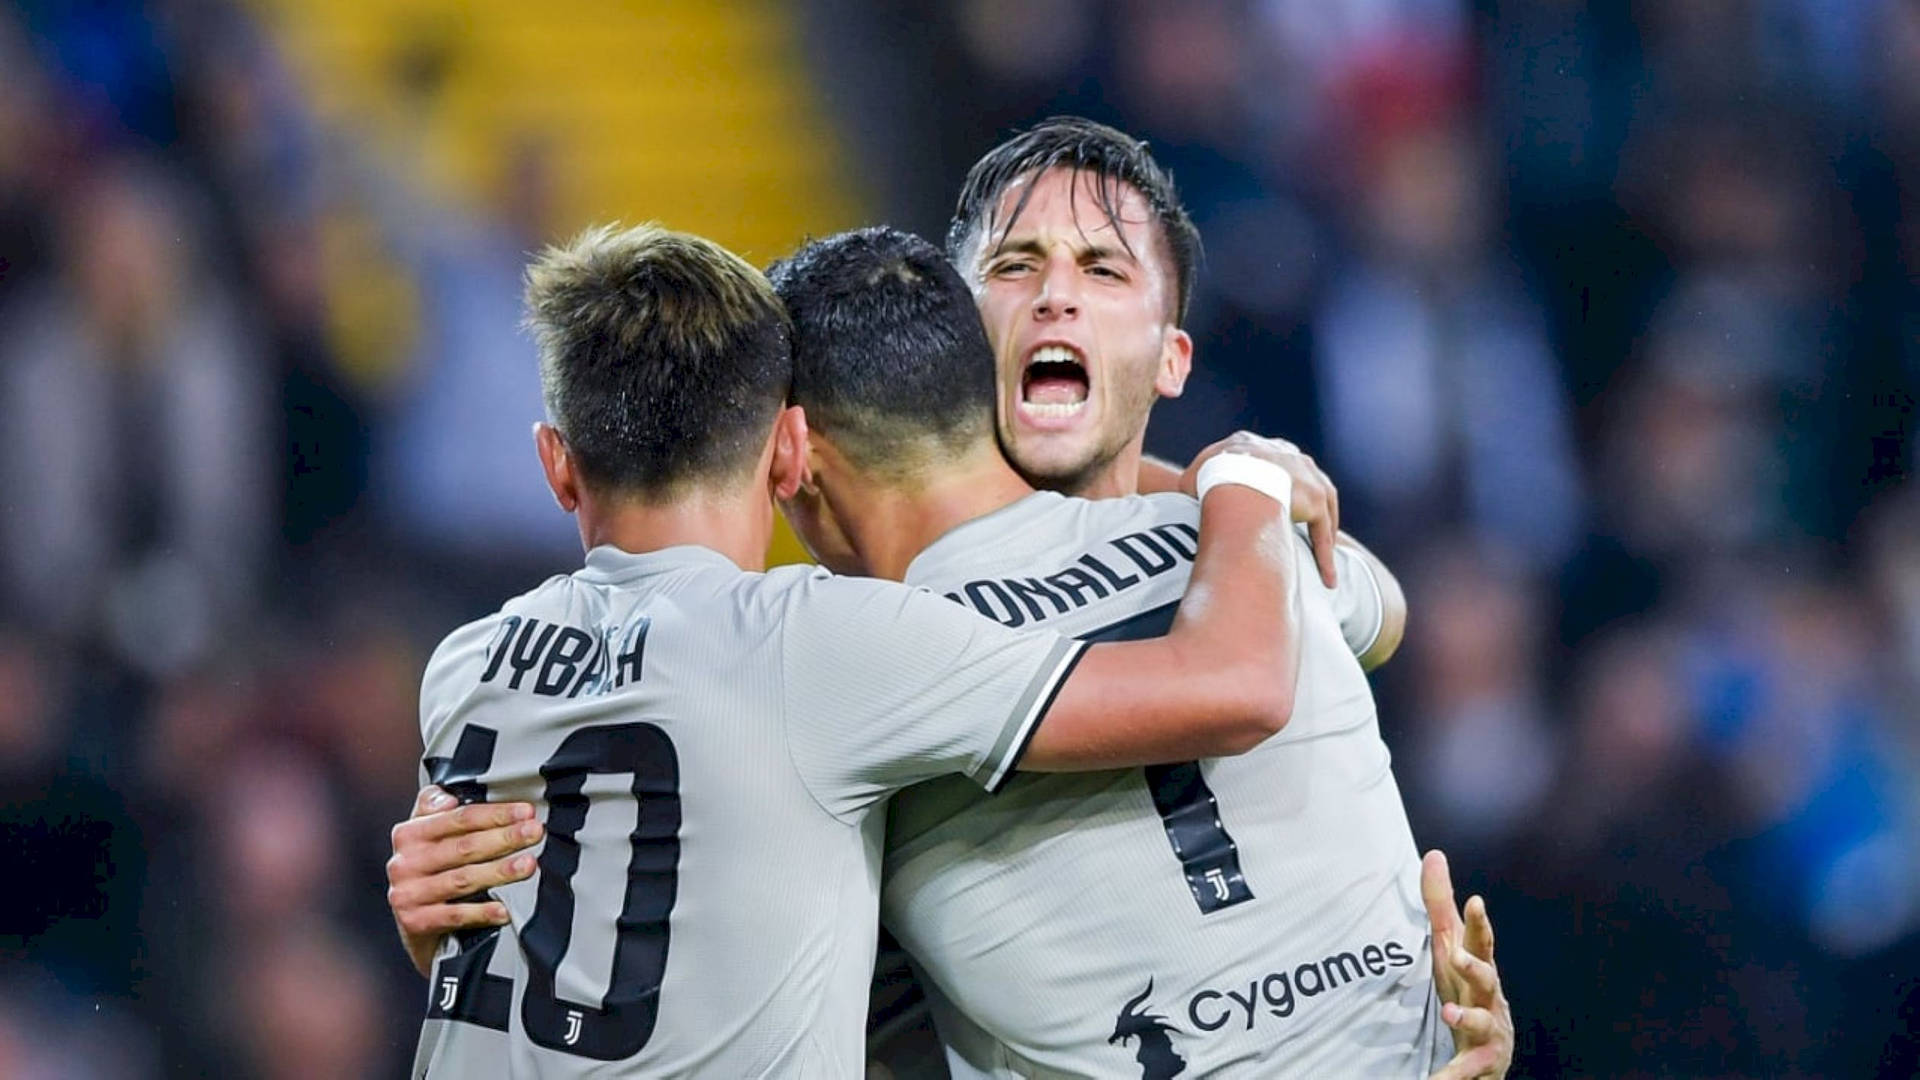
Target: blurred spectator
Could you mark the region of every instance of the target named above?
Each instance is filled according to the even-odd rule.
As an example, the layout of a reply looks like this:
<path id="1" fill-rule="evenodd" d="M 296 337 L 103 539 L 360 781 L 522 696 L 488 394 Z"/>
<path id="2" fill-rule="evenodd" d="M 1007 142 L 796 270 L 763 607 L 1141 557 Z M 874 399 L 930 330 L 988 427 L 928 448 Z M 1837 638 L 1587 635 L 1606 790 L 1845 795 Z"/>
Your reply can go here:
<path id="1" fill-rule="evenodd" d="M 515 142 L 503 170 L 497 202 L 491 214 L 467 214 L 452 206 L 437 205 L 403 182 L 368 172 L 361 193 L 371 199 L 383 236 L 413 277 L 420 300 L 418 345 L 392 395 L 384 438 L 376 438 L 374 496 L 397 531 L 424 549 L 457 552 L 466 562 L 498 564 L 507 576 L 521 572 L 520 590 L 573 560 L 580 540 L 567 516 L 559 514 L 532 452 L 531 427 L 545 416 L 538 371 L 520 322 L 523 269 L 530 255 L 549 239 L 554 164 L 547 148 L 535 138 Z"/>
<path id="2" fill-rule="evenodd" d="M 177 669 L 212 649 L 219 632 L 252 612 L 274 509 L 265 466 L 273 439 L 270 386 L 244 313 L 207 259 L 190 202 L 166 174 L 131 157 L 106 163 L 76 186 L 61 214 L 60 262 L 47 280 L 14 291 L 0 319 L 0 477 L 19 512 L 7 514 L 0 532 L 8 592 L 19 609 L 47 631 L 74 638 L 98 635 L 135 667 L 158 673 Z"/>
<path id="3" fill-rule="evenodd" d="M 1493 852 L 1527 826 L 1549 794 L 1556 752 L 1538 677 L 1540 625 L 1536 592 L 1506 558 L 1463 545 L 1440 546 L 1408 584 L 1409 608 L 1446 633 L 1420 635 L 1414 639 L 1417 713 L 1410 717 L 1412 754 L 1400 759 L 1403 779 L 1417 794 L 1425 826 L 1466 843 L 1475 852 Z"/>
<path id="4" fill-rule="evenodd" d="M 227 960 L 221 1012 L 246 1074 L 268 1080 L 320 1080 L 381 1074 L 381 1017 L 391 1012 L 358 943 L 326 927 L 295 917 L 244 944 Z"/>
<path id="5" fill-rule="evenodd" d="M 1464 132 L 1450 128 L 1423 128 L 1388 138 L 1371 153 L 1366 181 L 1353 207 L 1358 244 L 1348 264 L 1337 272 L 1315 317 L 1320 404 L 1327 429 L 1327 455 L 1369 525 L 1392 542 L 1448 524 L 1461 524 L 1537 571 L 1557 565 L 1572 547 L 1582 515 L 1581 485 L 1563 394 L 1539 316 L 1489 250 L 1489 196 L 1478 154 Z"/>
<path id="6" fill-rule="evenodd" d="M 1703 750 L 1726 770 L 1739 799 L 1733 804 L 1742 831 L 1761 840 L 1748 871 L 1761 888 L 1804 921 L 1814 943 L 1839 955 L 1859 955 L 1891 944 L 1920 924 L 1920 863 L 1914 858 L 1913 780 L 1892 736 L 1892 715 L 1879 684 L 1863 606 L 1846 589 L 1783 578 L 1777 586 L 1757 585 L 1751 600 L 1719 591 L 1709 621 L 1687 646 L 1687 666 Z M 1754 567 L 1742 579 L 1756 583 L 1762 579 Z"/>
<path id="7" fill-rule="evenodd" d="M 1564 868 L 1574 868 L 1615 853 L 1662 842 L 1648 831 L 1664 831 L 1679 807 L 1691 805 L 1700 777 L 1700 763 L 1693 747 L 1693 715 L 1679 677 L 1678 640 L 1670 627 L 1635 625 L 1620 629 L 1592 649 L 1574 689 L 1575 726 L 1555 784 L 1555 797 L 1540 835 L 1549 838 L 1551 857 Z M 1717 838 L 1725 832 L 1689 811 L 1695 837 Z M 1697 848 L 1682 857 L 1696 859 L 1703 849 Z"/>

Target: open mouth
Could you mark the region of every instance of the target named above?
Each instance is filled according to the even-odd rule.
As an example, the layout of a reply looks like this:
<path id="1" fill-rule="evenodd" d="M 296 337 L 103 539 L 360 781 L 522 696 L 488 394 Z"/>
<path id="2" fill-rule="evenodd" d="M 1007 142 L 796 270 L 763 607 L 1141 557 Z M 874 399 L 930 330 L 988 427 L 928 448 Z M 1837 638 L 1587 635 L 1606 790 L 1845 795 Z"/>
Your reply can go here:
<path id="1" fill-rule="evenodd" d="M 1047 345 L 1034 350 L 1022 375 L 1020 401 L 1022 411 L 1034 417 L 1063 418 L 1074 416 L 1086 406 L 1090 387 L 1090 377 L 1081 355 L 1072 348 L 1064 345 Z"/>

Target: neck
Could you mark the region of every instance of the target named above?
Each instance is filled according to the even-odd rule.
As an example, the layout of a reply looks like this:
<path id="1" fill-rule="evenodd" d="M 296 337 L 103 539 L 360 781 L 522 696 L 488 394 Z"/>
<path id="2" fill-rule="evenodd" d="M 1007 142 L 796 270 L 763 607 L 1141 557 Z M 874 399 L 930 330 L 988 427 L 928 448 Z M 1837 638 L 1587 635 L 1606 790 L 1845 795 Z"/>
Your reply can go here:
<path id="1" fill-rule="evenodd" d="M 696 545 L 715 550 L 746 571 L 763 571 L 772 534 L 772 506 L 765 493 L 748 485 L 737 491 L 698 489 L 667 502 L 647 503 L 631 496 L 582 494 L 578 514 L 581 537 L 587 549 L 606 544 L 636 555 L 679 545 Z"/>
<path id="2" fill-rule="evenodd" d="M 938 470 L 903 482 L 866 482 L 854 478 L 835 502 L 844 507 L 841 518 L 849 538 L 871 576 L 901 581 L 910 563 L 923 549 L 957 526 L 1002 508 L 1032 493 L 1034 489 L 1012 469 L 990 440 L 958 465 L 941 464 Z"/>
<path id="3" fill-rule="evenodd" d="M 1064 494 L 1090 499 L 1102 499 L 1129 496 L 1137 494 L 1144 439 L 1144 426 L 1113 458 L 1078 481 L 1057 488 Z"/>

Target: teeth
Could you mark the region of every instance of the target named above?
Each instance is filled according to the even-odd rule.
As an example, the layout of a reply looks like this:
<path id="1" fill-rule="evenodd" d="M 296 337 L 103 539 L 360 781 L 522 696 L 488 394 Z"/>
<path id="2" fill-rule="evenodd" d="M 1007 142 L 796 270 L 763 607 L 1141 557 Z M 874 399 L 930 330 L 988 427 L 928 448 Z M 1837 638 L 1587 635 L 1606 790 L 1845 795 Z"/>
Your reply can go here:
<path id="1" fill-rule="evenodd" d="M 1049 345 L 1036 350 L 1030 360 L 1030 364 L 1037 363 L 1070 363 L 1081 367 L 1081 361 L 1074 351 L 1066 346 L 1054 345 Z"/>
<path id="2" fill-rule="evenodd" d="M 1021 409 L 1031 416 L 1043 418 L 1062 418 L 1074 416 L 1085 407 L 1086 401 L 1066 403 L 1051 403 L 1021 402 Z"/>

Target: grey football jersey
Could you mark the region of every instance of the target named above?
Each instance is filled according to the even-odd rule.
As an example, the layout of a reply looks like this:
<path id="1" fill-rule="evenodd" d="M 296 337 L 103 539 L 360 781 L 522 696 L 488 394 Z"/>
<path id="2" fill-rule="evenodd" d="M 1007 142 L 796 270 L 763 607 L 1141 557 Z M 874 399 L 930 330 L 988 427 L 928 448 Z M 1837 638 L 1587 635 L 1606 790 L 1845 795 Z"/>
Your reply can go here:
<path id="1" fill-rule="evenodd" d="M 882 919 L 917 961 L 956 1077 L 1425 1077 L 1453 1047 L 1434 996 L 1417 853 L 1379 731 L 1369 684 L 1355 659 L 1379 628 L 1378 589 L 1359 558 L 1344 560 L 1339 594 L 1321 584 L 1303 537 L 1295 556 L 1301 592 L 1301 661 L 1295 707 L 1286 729 L 1243 757 L 1104 773 L 1017 777 L 992 799 L 943 779 L 916 786 L 892 800 L 885 870 Z M 1042 493 L 952 531 L 920 555 L 907 578 L 1015 627 L 1047 626 L 1090 639 L 1138 638 L 1167 631 L 1196 551 L 1198 505 L 1182 495 L 1160 495 L 1091 502 Z"/>
<path id="2" fill-rule="evenodd" d="M 636 1076 L 847 1077 L 861 1074 L 866 994 L 876 932 L 882 799 L 905 784 L 955 773 L 991 790 L 1003 781 L 1083 644 L 1051 633 L 1010 632 L 919 589 L 798 567 L 748 574 L 707 548 L 679 547 L 637 556 L 601 546 L 575 574 L 555 578 L 445 639 L 423 675 L 422 722 L 428 776 L 466 798 L 534 801 L 548 827 L 534 878 L 496 890 L 512 925 L 447 943 L 436 963 L 414 1075 L 452 1078 Z"/>

